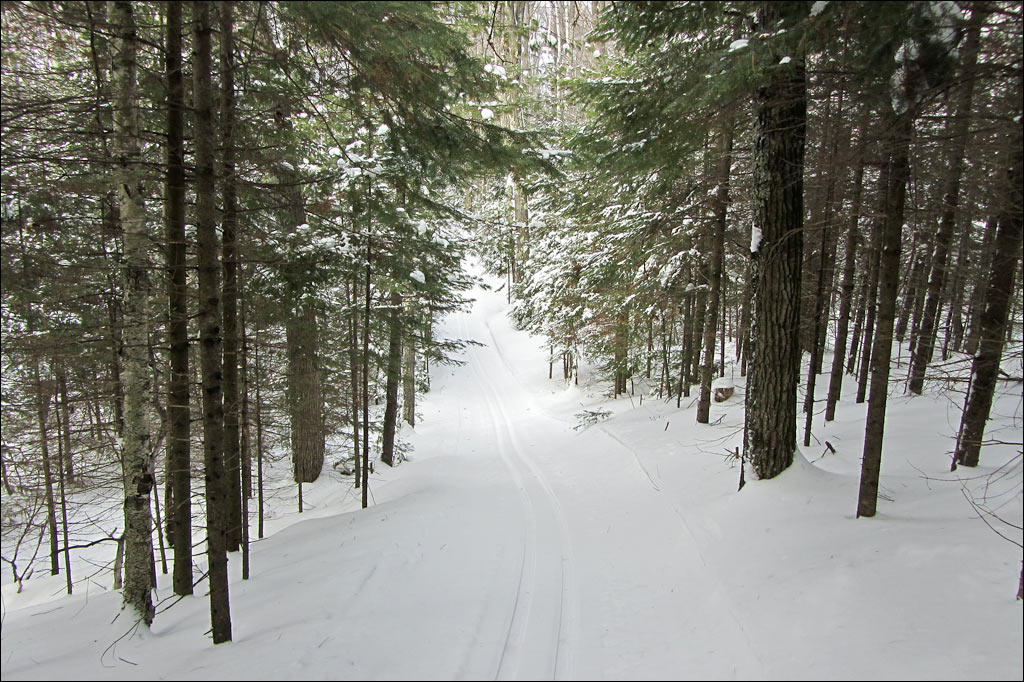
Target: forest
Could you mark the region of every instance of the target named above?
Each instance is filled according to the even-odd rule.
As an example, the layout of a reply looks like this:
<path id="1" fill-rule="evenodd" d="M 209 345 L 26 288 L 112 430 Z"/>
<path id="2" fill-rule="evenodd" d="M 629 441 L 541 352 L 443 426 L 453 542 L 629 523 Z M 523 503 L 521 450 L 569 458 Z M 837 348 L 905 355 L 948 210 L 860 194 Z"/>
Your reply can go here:
<path id="1" fill-rule="evenodd" d="M 968 496 L 980 537 L 1009 552 L 1017 573 L 1000 577 L 1008 602 L 1024 599 L 1021 524 L 1024 470 L 1024 255 L 1024 8 L 1020 2 L 656 2 L 501 0 L 470 2 L 260 2 L 40 0 L 2 3 L 2 506 L 5 615 L 17 594 L 48 575 L 70 596 L 90 581 L 111 583 L 134 629 L 157 627 L 175 599 L 206 599 L 210 642 L 233 641 L 233 591 L 260 568 L 252 549 L 278 513 L 316 511 L 324 486 L 343 487 L 353 514 L 373 512 L 375 487 L 394 470 L 421 466 L 430 405 L 460 372 L 478 371 L 495 415 L 495 450 L 522 438 L 505 391 L 481 363 L 481 347 L 502 345 L 494 326 L 452 329 L 481 300 L 504 302 L 507 323 L 541 350 L 527 367 L 501 354 L 511 376 L 532 371 L 553 391 L 585 391 L 600 398 L 575 414 L 575 434 L 613 424 L 623 405 L 658 404 L 672 430 L 735 426 L 725 454 L 740 497 L 840 446 L 829 429 L 843 426 L 863 440 L 846 446 L 856 493 L 844 512 L 864 525 L 890 497 L 883 462 L 892 457 L 886 414 L 941 400 L 942 442 L 931 469 L 1008 490 L 997 508 Z M 510 466 L 530 508 L 553 507 L 571 545 L 573 509 L 528 455 Z M 539 628 L 513 614 L 507 637 Z M 558 653 L 550 677 L 574 677 Z M 548 546 L 542 528 L 535 539 L 538 563 Z M 918 429 L 941 430 L 928 415 Z"/>

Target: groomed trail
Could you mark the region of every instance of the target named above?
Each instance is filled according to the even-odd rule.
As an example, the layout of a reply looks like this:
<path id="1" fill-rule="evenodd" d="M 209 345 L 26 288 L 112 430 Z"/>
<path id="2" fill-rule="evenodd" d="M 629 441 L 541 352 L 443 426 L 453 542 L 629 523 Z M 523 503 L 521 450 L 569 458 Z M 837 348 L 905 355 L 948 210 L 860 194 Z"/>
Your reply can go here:
<path id="1" fill-rule="evenodd" d="M 655 485 L 632 450 L 600 429 L 575 430 L 574 423 L 546 411 L 542 395 L 550 393 L 545 354 L 509 327 L 503 293 L 477 288 L 473 309 L 450 320 L 458 337 L 483 343 L 469 348 L 459 374 L 456 396 L 467 422 L 489 424 L 491 428 L 466 430 L 458 449 L 504 460 L 510 481 L 520 492 L 523 567 L 518 584 L 493 597 L 512 602 L 512 617 L 497 679 L 590 679 L 659 676 L 672 669 L 687 677 L 721 676 L 724 666 L 733 678 L 763 677 L 765 673 L 716 575 L 702 557 L 682 511 Z M 495 511 L 480 509 L 482 516 Z"/>

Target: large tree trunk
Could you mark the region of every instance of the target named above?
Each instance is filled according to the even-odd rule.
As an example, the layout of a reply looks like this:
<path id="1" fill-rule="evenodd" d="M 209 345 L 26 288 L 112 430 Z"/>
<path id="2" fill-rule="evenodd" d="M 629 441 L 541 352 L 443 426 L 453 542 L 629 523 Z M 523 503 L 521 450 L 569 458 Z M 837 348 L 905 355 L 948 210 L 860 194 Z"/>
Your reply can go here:
<path id="1" fill-rule="evenodd" d="M 906 86 L 905 99 L 912 104 L 900 117 L 891 112 L 887 127 L 892 130 L 892 151 L 890 163 L 889 180 L 879 262 L 877 317 L 871 356 L 871 381 L 867 412 L 857 515 L 870 517 L 875 515 L 880 471 L 897 294 L 899 279 L 900 257 L 906 188 L 910 173 L 909 156 L 914 124 L 914 104 L 917 92 L 911 83 Z"/>
<path id="2" fill-rule="evenodd" d="M 211 620 L 214 644 L 232 640 L 226 548 L 227 508 L 228 504 L 226 474 L 224 463 L 221 318 L 219 245 L 216 232 L 216 216 L 212 93 L 211 82 L 211 31 L 210 2 L 198 1 L 194 3 L 195 33 L 194 73 L 196 173 L 196 204 L 199 295 L 200 300 L 199 315 L 202 381 L 204 448 Z"/>
<path id="3" fill-rule="evenodd" d="M 748 375 L 744 437 L 744 459 L 752 463 L 759 478 L 773 478 L 792 464 L 796 443 L 797 390 L 801 355 L 799 332 L 803 230 L 803 175 L 806 117 L 806 83 L 803 57 L 797 57 L 788 64 L 771 67 L 766 83 L 757 92 L 754 160 L 754 234 L 751 241 L 754 291 L 752 323 L 752 352 Z M 777 21 L 777 7 L 765 2 L 758 9 L 759 24 L 769 31 Z"/>
<path id="4" fill-rule="evenodd" d="M 322 471 L 325 454 L 325 439 L 320 369 L 318 365 L 319 327 L 315 308 L 311 305 L 299 303 L 297 308 L 289 317 L 286 323 L 286 340 L 288 352 L 288 376 L 290 424 L 294 479 L 296 483 L 314 482 Z"/>
<path id="5" fill-rule="evenodd" d="M 294 479 L 296 483 L 313 482 L 321 475 L 325 453 L 325 434 L 319 351 L 319 320 L 313 303 L 306 299 L 309 275 L 309 264 L 297 257 L 284 266 L 287 280 L 287 298 L 290 308 L 286 324 L 288 399 Z M 296 169 L 299 164 L 297 158 L 281 159 L 274 169 L 278 179 L 278 191 L 280 203 L 279 224 L 289 233 L 307 221 L 300 184 L 301 179 Z M 292 132 L 291 110 L 288 102 L 282 99 L 278 103 L 275 117 L 278 130 L 286 136 Z M 288 68 L 285 52 L 279 50 L 276 54 L 278 60 L 277 67 L 283 71 Z"/>
<path id="6" fill-rule="evenodd" d="M 711 399 L 711 386 L 713 381 L 715 338 L 722 298 L 722 277 L 725 243 L 725 235 L 729 197 L 729 179 L 731 170 L 733 135 L 733 124 L 730 118 L 724 123 L 719 144 L 720 163 L 717 180 L 718 188 L 713 204 L 714 208 L 713 229 L 711 237 L 711 268 L 709 282 L 709 299 L 703 338 L 704 357 L 702 370 L 700 394 L 697 407 L 696 422 L 708 424 Z M 722 360 L 724 366 L 724 354 Z"/>
<path id="7" fill-rule="evenodd" d="M 1024 135 L 1019 128 L 1006 177 L 1006 184 L 995 200 L 1000 206 L 994 254 L 986 291 L 984 311 L 981 315 L 980 348 L 972 364 L 972 383 L 966 410 L 962 418 L 961 433 L 956 452 L 956 461 L 966 466 L 977 466 L 985 425 L 989 416 L 1004 343 L 1010 302 L 1022 246 L 1022 222 L 1024 218 L 1024 200 L 1022 186 L 1022 166 L 1024 162 Z"/>
<path id="8" fill-rule="evenodd" d="M 139 99 L 137 85 L 137 35 L 132 2 L 111 2 L 108 11 L 114 35 L 113 49 L 114 125 L 118 163 L 116 168 L 118 201 L 124 237 L 123 326 L 122 364 L 125 393 L 123 451 L 124 512 L 125 516 L 124 605 L 136 611 L 140 619 L 148 626 L 154 618 L 152 565 L 153 557 L 151 504 L 150 495 L 153 486 L 152 447 L 148 410 L 151 388 L 151 377 L 148 365 L 148 305 L 150 293 L 148 247 L 149 240 L 143 199 Z"/>
<path id="9" fill-rule="evenodd" d="M 173 586 L 176 594 L 185 595 L 193 593 L 191 515 L 191 465 L 188 315 L 187 305 L 185 223 L 186 217 L 183 131 L 184 127 L 184 89 L 182 73 L 182 2 L 176 1 L 168 4 L 166 51 L 166 69 L 168 84 L 168 164 L 166 177 L 165 226 L 167 273 L 169 366 L 168 395 L 167 472 L 170 493 L 165 498 L 169 542 L 174 550 Z"/>
<path id="10" fill-rule="evenodd" d="M 233 2 L 220 2 L 220 53 L 222 74 L 221 101 L 222 200 L 223 204 L 222 227 L 224 280 L 223 287 L 223 326 L 224 451 L 227 493 L 226 546 L 228 551 L 238 551 L 242 537 L 238 359 L 238 344 L 237 211 L 234 134 L 235 112 L 233 22 Z"/>
<path id="11" fill-rule="evenodd" d="M 972 13 L 962 57 L 961 85 L 955 113 L 948 128 L 952 142 L 946 164 L 948 170 L 938 231 L 935 236 L 935 244 L 925 306 L 920 328 L 920 333 L 911 362 L 910 377 L 908 388 L 911 393 L 922 394 L 926 369 L 932 359 L 935 342 L 939 301 L 945 281 L 946 263 L 956 221 L 961 180 L 964 170 L 980 36 L 980 29 L 986 15 L 983 4 L 975 4 L 972 8 Z"/>

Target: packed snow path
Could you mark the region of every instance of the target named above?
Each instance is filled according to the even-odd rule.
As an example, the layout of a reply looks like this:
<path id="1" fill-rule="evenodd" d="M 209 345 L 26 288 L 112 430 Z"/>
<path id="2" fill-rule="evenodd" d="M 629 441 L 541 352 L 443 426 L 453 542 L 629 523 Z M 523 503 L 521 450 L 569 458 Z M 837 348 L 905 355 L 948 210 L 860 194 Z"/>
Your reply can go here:
<path id="1" fill-rule="evenodd" d="M 672 669 L 687 677 L 721 676 L 723 667 L 739 678 L 765 675 L 717 577 L 709 570 L 686 523 L 685 515 L 664 496 L 633 451 L 598 427 L 579 433 L 572 423 L 546 413 L 538 397 L 551 392 L 545 355 L 509 328 L 502 293 L 476 289 L 474 309 L 450 320 L 449 333 L 484 344 L 469 348 L 464 361 L 430 397 L 438 418 L 451 408 L 459 411 L 458 427 L 452 434 L 451 452 L 501 460 L 507 470 L 508 482 L 519 490 L 520 504 L 515 509 L 520 540 L 509 549 L 506 562 L 520 567 L 519 574 L 489 597 L 507 604 L 508 629 L 495 676 L 499 679 L 585 679 L 656 676 Z M 465 511 L 498 519 L 503 511 L 494 508 Z"/>

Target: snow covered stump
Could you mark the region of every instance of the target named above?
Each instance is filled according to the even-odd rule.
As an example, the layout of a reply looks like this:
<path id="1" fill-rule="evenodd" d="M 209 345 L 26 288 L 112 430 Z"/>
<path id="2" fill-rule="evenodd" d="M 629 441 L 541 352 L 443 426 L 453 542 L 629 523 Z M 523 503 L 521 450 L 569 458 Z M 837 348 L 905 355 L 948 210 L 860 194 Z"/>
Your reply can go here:
<path id="1" fill-rule="evenodd" d="M 733 396 L 735 389 L 732 379 L 722 377 L 714 380 L 712 384 L 713 394 L 713 398 L 715 402 L 722 402 Z"/>

